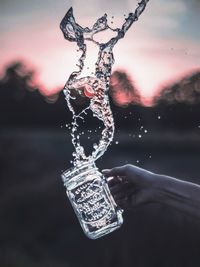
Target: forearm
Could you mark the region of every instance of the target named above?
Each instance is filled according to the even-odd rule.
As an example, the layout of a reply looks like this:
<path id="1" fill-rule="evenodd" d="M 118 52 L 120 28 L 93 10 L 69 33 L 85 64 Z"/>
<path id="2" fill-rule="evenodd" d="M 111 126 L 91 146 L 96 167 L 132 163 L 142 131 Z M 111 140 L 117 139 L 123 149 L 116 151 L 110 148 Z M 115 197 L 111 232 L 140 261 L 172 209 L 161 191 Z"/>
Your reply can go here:
<path id="1" fill-rule="evenodd" d="M 155 175 L 156 181 L 156 193 L 157 191 L 156 201 L 160 203 L 168 205 L 186 214 L 186 215 L 194 217 L 200 220 L 200 186 L 189 182 L 187 182 L 170 177 L 162 175 Z"/>

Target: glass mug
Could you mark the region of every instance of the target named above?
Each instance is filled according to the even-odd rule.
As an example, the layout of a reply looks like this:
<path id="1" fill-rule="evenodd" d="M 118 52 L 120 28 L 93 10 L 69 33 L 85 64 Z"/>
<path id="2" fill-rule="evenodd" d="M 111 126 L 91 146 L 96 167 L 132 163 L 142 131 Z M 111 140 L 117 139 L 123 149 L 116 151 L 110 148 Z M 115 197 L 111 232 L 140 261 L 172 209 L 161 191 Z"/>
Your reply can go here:
<path id="1" fill-rule="evenodd" d="M 84 232 L 88 238 L 92 239 L 96 239 L 109 233 L 119 228 L 123 224 L 122 210 L 118 208 L 110 192 L 106 179 L 99 171 L 93 162 L 82 163 L 82 165 L 77 167 L 77 166 L 65 171 L 62 175 L 62 179 L 66 188 L 66 192 L 68 197 L 79 220 L 81 226 Z"/>

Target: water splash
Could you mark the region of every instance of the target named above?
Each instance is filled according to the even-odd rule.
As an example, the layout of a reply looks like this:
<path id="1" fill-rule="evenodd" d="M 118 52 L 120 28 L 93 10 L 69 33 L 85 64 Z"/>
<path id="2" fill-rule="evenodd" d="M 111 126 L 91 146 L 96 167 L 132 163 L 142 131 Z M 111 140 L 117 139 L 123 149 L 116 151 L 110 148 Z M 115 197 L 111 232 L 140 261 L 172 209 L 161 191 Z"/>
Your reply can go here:
<path id="1" fill-rule="evenodd" d="M 138 20 L 139 17 L 145 9 L 146 5 L 149 0 L 141 0 L 138 5 L 135 11 L 127 16 L 121 28 L 113 28 L 108 25 L 107 14 L 105 14 L 95 22 L 92 28 L 83 28 L 77 23 L 74 17 L 72 8 L 70 8 L 61 22 L 60 27 L 66 40 L 77 43 L 78 49 L 81 54 L 77 65 L 78 69 L 71 74 L 64 88 L 64 92 L 68 106 L 73 116 L 71 131 L 72 140 L 75 150 L 73 154 L 74 158 L 74 166 L 79 165 L 86 161 L 90 160 L 95 161 L 104 154 L 113 139 L 114 131 L 114 122 L 112 112 L 110 108 L 108 93 L 111 73 L 114 60 L 113 49 L 117 42 L 125 36 L 125 34 L 134 22 Z M 104 128 L 101 134 L 101 138 L 98 145 L 93 146 L 94 149 L 90 156 L 86 156 L 84 148 L 80 142 L 80 136 L 78 132 L 79 125 L 78 120 L 84 120 L 84 118 L 87 114 L 89 110 L 92 111 L 94 117 L 103 122 Z M 98 47 L 98 57 L 95 66 L 95 72 L 88 76 L 81 77 L 84 66 L 85 58 L 86 60 L 87 47 L 86 42 L 89 41 L 93 43 Z M 116 35 L 104 44 L 94 40 L 95 34 L 106 31 L 106 30 L 110 30 Z M 77 96 L 86 96 L 89 100 L 88 106 L 77 112 L 75 107 Z"/>

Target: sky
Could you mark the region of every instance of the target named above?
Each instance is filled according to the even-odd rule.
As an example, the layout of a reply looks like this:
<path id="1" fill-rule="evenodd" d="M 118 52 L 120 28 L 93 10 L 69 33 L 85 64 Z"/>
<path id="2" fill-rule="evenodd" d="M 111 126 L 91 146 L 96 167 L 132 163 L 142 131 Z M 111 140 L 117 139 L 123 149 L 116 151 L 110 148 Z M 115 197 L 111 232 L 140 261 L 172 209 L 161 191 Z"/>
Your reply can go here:
<path id="1" fill-rule="evenodd" d="M 17 60 L 23 60 L 32 67 L 37 70 L 37 81 L 43 89 L 46 94 L 52 93 L 59 87 L 63 87 L 71 72 L 77 69 L 76 65 L 78 58 L 75 44 L 65 40 L 62 33 L 59 28 L 60 21 L 71 6 L 73 7 L 76 20 L 83 27 L 92 26 L 97 19 L 105 13 L 107 13 L 110 20 L 114 15 L 113 26 L 120 26 L 124 18 L 124 14 L 127 14 L 136 7 L 137 0 L 85 0 L 83 5 L 83 0 L 61 0 L 57 1 L 53 0 L 36 0 L 32 1 L 28 0 L 0 0 L 0 73 L 11 62 Z M 114 49 L 115 64 L 113 70 L 119 69 L 126 70 L 132 78 L 144 98 L 148 100 L 158 91 L 160 87 L 181 77 L 187 73 L 200 69 L 200 33 L 199 29 L 200 21 L 200 0 L 150 0 L 146 9 L 138 21 L 129 30 L 124 39 L 120 40 Z M 95 48 L 91 47 L 89 51 L 91 56 L 91 62 L 96 60 L 95 55 Z"/>

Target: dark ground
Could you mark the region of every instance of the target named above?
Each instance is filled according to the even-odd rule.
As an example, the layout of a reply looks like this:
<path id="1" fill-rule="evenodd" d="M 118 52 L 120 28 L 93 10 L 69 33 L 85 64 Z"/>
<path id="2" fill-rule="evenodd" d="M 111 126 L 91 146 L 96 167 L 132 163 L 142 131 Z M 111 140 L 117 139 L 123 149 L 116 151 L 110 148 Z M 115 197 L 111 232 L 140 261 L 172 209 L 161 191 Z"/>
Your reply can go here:
<path id="1" fill-rule="evenodd" d="M 1 177 L 0 196 L 0 210 L 1 214 L 0 229 L 0 267 L 49 267 L 76 266 L 87 267 L 91 266 L 116 267 L 130 266 L 141 267 L 200 267 L 200 230 L 199 223 L 165 206 L 156 205 L 150 205 L 128 213 L 124 214 L 124 223 L 121 229 L 105 237 L 95 241 L 89 240 L 84 236 L 69 202 L 66 198 L 65 191 L 60 178 L 61 171 L 69 167 L 69 162 L 71 158 L 72 148 L 69 137 L 63 128 L 56 131 L 52 129 L 41 130 L 21 129 L 2 130 L 0 136 L 0 173 Z M 99 168 L 108 168 L 119 164 L 134 163 L 139 159 L 141 166 L 156 172 L 168 174 L 184 179 L 200 183 L 199 169 L 200 135 L 190 133 L 182 134 L 148 134 L 141 140 L 131 141 L 128 132 L 117 134 L 118 145 L 112 145 L 104 156 L 98 163 Z"/>
<path id="2" fill-rule="evenodd" d="M 69 116 L 63 94 L 54 105 L 47 104 L 38 91 L 30 88 L 29 83 L 31 72 L 21 74 L 20 63 L 16 63 L 7 69 L 5 77 L 0 80 L 0 267 L 130 267 L 200 267 L 200 223 L 168 207 L 155 204 L 148 205 L 131 212 L 124 213 L 124 224 L 119 230 L 98 240 L 92 241 L 85 237 L 66 196 L 64 187 L 60 177 L 61 172 L 69 167 L 73 152 L 70 135 L 65 128 L 59 127 L 69 122 Z M 114 143 L 97 163 L 100 169 L 107 168 L 128 163 L 132 163 L 156 172 L 173 176 L 200 184 L 200 118 L 200 86 L 194 78 L 190 82 L 190 86 L 186 88 L 185 100 L 180 104 L 179 93 L 176 86 L 171 88 L 169 96 L 176 100 L 171 103 L 162 100 L 154 107 L 130 106 L 126 108 L 112 107 L 116 124 L 115 141 L 119 141 L 118 145 Z M 96 138 L 94 131 L 97 126 L 91 119 L 88 126 L 93 132 L 92 138 Z M 191 102 L 189 96 L 191 92 L 195 101 Z M 86 148 L 92 141 L 85 140 Z M 144 135 L 140 140 L 139 134 Z M 148 133 L 143 133 L 146 128 Z"/>

